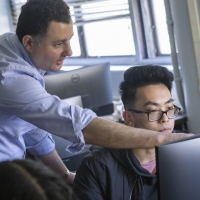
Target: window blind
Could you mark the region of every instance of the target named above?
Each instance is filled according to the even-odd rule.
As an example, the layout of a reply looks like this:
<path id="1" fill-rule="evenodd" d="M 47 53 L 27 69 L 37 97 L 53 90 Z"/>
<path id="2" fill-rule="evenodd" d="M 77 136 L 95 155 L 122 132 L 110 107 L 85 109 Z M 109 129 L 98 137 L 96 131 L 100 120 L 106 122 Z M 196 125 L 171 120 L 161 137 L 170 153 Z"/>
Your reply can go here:
<path id="1" fill-rule="evenodd" d="M 25 0 L 9 0 L 10 8 L 12 16 L 12 22 L 15 29 L 17 22 L 17 20 L 21 10 L 21 6 L 27 1 Z"/>
<path id="2" fill-rule="evenodd" d="M 98 21 L 113 19 L 120 18 L 129 17 L 130 14 L 128 0 L 65 0 L 66 4 L 67 3 L 70 8 L 71 15 L 73 19 L 74 24 L 78 26 L 81 26 L 87 23 L 90 23 Z M 12 19 L 14 27 L 16 26 L 18 17 L 21 11 L 21 7 L 25 2 L 26 4 L 26 0 L 9 0 L 12 15 Z"/>

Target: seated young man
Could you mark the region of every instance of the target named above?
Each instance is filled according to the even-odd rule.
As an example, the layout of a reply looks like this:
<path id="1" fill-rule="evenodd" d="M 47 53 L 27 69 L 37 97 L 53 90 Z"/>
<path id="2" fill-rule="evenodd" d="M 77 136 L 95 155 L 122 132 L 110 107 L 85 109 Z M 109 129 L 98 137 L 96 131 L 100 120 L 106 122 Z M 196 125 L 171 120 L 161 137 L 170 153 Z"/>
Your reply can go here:
<path id="1" fill-rule="evenodd" d="M 132 200 L 157 200 L 156 183 L 156 172 L 155 149 L 117 149 L 99 148 L 92 151 L 91 154 L 84 158 L 76 174 L 73 189 L 78 199 L 97 200 Z M 164 67 L 148 65 L 145 66 L 138 66 L 129 68 L 124 74 L 124 80 L 120 85 L 120 91 L 125 110 L 123 116 L 126 125 L 134 127 L 169 133 L 173 132 L 174 124 L 174 120 L 181 109 L 174 105 L 174 100 L 172 99 L 171 92 L 173 79 L 173 74 Z"/>

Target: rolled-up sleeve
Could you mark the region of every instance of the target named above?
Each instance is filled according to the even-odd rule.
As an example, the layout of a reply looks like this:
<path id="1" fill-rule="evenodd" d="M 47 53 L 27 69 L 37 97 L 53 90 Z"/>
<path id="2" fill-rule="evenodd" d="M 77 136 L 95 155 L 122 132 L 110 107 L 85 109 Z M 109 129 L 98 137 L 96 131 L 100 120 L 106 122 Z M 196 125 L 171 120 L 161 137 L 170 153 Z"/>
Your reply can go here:
<path id="1" fill-rule="evenodd" d="M 10 63 L 9 67 L 5 68 L 2 71 L 0 89 L 0 93 L 5 94 L 0 96 L 0 109 L 3 111 L 12 113 L 17 117 L 27 122 L 27 126 L 29 126 L 28 123 L 33 124 L 40 129 L 63 138 L 72 142 L 72 145 L 67 149 L 71 152 L 81 151 L 84 147 L 85 143 L 84 138 L 82 131 L 90 122 L 93 119 L 97 117 L 95 113 L 91 110 L 82 108 L 78 106 L 74 105 L 70 105 L 64 101 L 55 96 L 48 94 L 44 88 L 44 82 L 43 78 L 36 69 L 31 68 L 31 73 L 30 71 L 30 67 L 23 66 L 12 66 Z M 34 145 L 29 143 L 31 139 L 26 139 L 26 144 L 30 151 L 35 148 L 38 149 L 43 148 L 45 149 L 39 151 L 47 152 L 48 148 L 52 149 L 51 145 L 46 145 L 45 142 L 51 140 L 48 134 L 44 137 L 42 131 L 38 131 L 40 132 L 28 133 L 32 135 L 34 134 L 36 135 L 41 134 L 43 138 L 41 141 Z"/>
<path id="2" fill-rule="evenodd" d="M 26 147 L 27 150 L 30 154 L 38 156 L 44 155 L 50 153 L 55 147 L 55 143 L 50 133 L 47 132 L 41 129 L 37 128 L 34 129 L 34 130 L 23 135 L 24 140 Z"/>

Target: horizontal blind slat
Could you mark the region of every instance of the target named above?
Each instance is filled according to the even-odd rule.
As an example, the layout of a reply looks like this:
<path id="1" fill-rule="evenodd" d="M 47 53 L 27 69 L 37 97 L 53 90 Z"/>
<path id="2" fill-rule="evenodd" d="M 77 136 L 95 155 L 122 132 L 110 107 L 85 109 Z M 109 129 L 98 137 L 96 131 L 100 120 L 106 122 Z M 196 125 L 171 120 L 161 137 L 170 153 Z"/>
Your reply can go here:
<path id="1" fill-rule="evenodd" d="M 71 16 L 72 16 L 74 24 L 78 26 L 83 25 L 87 23 L 89 23 L 106 20 L 121 18 L 128 17 L 130 12 L 129 11 L 128 0 L 77 0 L 65 0 L 65 1 L 70 7 Z M 25 0 L 9 0 L 12 16 L 14 27 L 17 23 L 18 17 L 20 13 L 21 9 L 21 6 L 27 1 Z M 101 3 L 98 6 L 97 5 L 96 7 L 97 3 Z"/>

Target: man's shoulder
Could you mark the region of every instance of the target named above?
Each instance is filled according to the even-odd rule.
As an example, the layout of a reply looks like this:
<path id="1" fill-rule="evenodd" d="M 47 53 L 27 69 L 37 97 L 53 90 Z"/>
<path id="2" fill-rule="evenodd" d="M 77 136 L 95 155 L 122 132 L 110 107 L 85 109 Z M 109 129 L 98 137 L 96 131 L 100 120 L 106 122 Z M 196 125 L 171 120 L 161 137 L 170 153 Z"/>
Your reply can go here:
<path id="1" fill-rule="evenodd" d="M 2 34 L 1 33 L 0 38 L 6 38 L 17 34 L 11 32 L 7 32 Z"/>
<path id="2" fill-rule="evenodd" d="M 19 42 L 17 35 L 14 33 L 9 32 L 5 33 L 1 35 L 0 36 L 0 46 L 4 47 L 6 44 L 7 49 L 9 46 L 10 48 L 14 46 L 10 45 L 17 42 Z"/>
<path id="3" fill-rule="evenodd" d="M 96 146 L 95 147 L 91 149 L 90 154 L 86 157 L 92 157 L 94 159 L 99 159 L 106 156 L 110 155 L 110 150 L 111 149 L 102 147 Z"/>
<path id="4" fill-rule="evenodd" d="M 96 147 L 92 149 L 88 155 L 84 158 L 84 162 L 87 163 L 91 163 L 89 164 L 94 163 L 92 164 L 102 162 L 104 163 L 107 163 L 107 161 L 112 159 L 113 156 L 112 155 L 110 151 L 112 149 L 101 147 Z"/>

